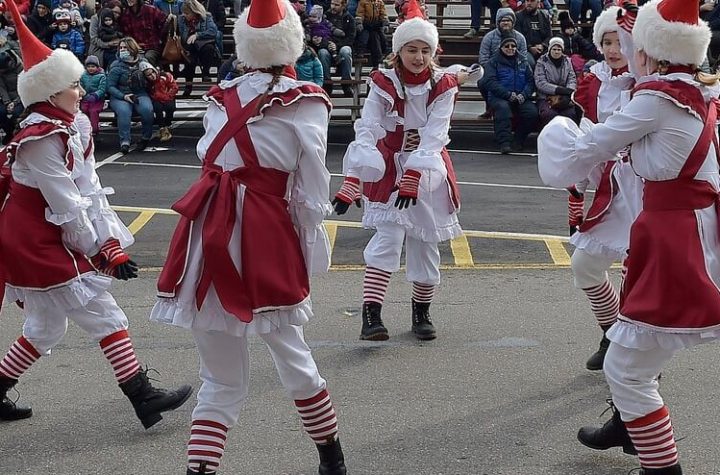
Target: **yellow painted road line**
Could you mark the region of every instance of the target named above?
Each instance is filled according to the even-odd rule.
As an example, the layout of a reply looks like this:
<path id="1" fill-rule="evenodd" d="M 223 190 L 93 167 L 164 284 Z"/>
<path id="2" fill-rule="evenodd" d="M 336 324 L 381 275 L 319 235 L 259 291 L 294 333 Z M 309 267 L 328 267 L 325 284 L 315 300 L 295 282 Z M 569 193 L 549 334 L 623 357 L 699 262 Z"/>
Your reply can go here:
<path id="1" fill-rule="evenodd" d="M 330 255 L 332 256 L 333 251 L 337 234 L 337 225 L 333 223 L 325 222 L 325 228 L 327 232 L 329 240 L 330 250 Z"/>
<path id="2" fill-rule="evenodd" d="M 134 219 L 132 223 L 128 226 L 128 230 L 134 235 L 136 235 L 152 218 L 156 213 L 152 211 L 142 211 L 137 218 Z"/>
<path id="3" fill-rule="evenodd" d="M 550 253 L 551 257 L 556 265 L 569 266 L 570 264 L 570 257 L 565 248 L 562 242 L 558 240 L 548 239 L 544 241 Z"/>
<path id="4" fill-rule="evenodd" d="M 112 209 L 119 212 L 137 212 L 141 213 L 146 212 L 151 212 L 155 214 L 170 215 L 177 215 L 177 213 L 171 209 L 157 208 L 142 207 L 122 206 L 112 206 Z"/>
<path id="5" fill-rule="evenodd" d="M 473 267 L 474 265 L 473 259 L 467 238 L 464 234 L 457 238 L 452 240 L 450 243 L 456 267 Z"/>

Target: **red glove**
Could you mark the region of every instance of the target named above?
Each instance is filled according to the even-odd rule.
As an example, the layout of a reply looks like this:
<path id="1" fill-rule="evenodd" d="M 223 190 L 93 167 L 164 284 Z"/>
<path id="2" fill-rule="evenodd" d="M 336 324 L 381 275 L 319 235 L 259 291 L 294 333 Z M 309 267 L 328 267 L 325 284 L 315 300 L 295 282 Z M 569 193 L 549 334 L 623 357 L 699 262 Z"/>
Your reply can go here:
<path id="1" fill-rule="evenodd" d="M 411 199 L 413 206 L 417 204 L 418 191 L 421 173 L 415 170 L 409 169 L 404 172 L 401 178 L 398 188 L 399 192 L 395 204 L 399 209 L 409 208 Z"/>
<path id="2" fill-rule="evenodd" d="M 355 177 L 345 177 L 342 185 L 340 189 L 336 194 L 332 202 L 335 210 L 338 215 L 345 214 L 352 203 L 355 202 L 356 206 L 360 208 L 360 202 L 361 196 L 359 188 L 360 180 Z"/>
<path id="3" fill-rule="evenodd" d="M 99 253 L 91 257 L 92 264 L 101 272 L 105 274 L 121 280 L 126 280 L 137 277 L 138 266 L 130 258 L 128 254 L 124 252 L 117 239 L 111 238 L 102 245 Z"/>
<path id="4" fill-rule="evenodd" d="M 581 193 L 573 186 L 568 189 L 570 193 L 568 197 L 568 221 L 570 228 L 570 234 L 572 235 L 582 223 L 584 215 L 584 195 Z"/>

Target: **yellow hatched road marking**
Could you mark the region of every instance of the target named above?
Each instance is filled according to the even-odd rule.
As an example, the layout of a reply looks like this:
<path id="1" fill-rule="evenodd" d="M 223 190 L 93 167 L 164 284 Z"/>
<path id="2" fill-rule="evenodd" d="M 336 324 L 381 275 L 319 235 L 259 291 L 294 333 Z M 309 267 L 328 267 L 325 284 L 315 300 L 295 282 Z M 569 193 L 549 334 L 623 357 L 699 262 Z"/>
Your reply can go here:
<path id="1" fill-rule="evenodd" d="M 334 248 L 336 238 L 337 234 L 337 225 L 332 223 L 325 223 L 325 228 L 327 232 L 329 240 L 330 250 L 331 255 L 332 255 Z"/>
<path id="2" fill-rule="evenodd" d="M 136 235 L 152 218 L 156 213 L 153 211 L 142 211 L 137 218 L 134 219 L 132 223 L 128 226 L 128 230 L 134 235 Z"/>
<path id="3" fill-rule="evenodd" d="M 544 240 L 544 241 L 550 253 L 552 259 L 555 264 L 558 265 L 566 266 L 570 265 L 571 259 L 564 246 L 561 240 L 548 239 Z"/>
<path id="4" fill-rule="evenodd" d="M 473 267 L 474 263 L 467 238 L 464 234 L 450 241 L 450 243 L 456 267 Z"/>

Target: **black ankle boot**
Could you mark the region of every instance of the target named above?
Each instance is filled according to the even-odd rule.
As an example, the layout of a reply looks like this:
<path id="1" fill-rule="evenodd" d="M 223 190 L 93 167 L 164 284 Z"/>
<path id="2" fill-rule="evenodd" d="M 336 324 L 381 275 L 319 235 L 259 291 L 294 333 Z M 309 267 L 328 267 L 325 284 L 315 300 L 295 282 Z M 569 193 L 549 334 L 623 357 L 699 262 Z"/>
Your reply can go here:
<path id="1" fill-rule="evenodd" d="M 189 397 L 192 392 L 192 387 L 188 385 L 184 385 L 176 390 L 168 390 L 160 388 L 154 388 L 148 379 L 146 371 L 140 371 L 131 379 L 119 385 L 123 392 L 128 397 L 134 408 L 137 416 L 146 429 L 150 428 L 162 419 L 161 413 L 179 408 Z"/>
<path id="2" fill-rule="evenodd" d="M 346 475 L 346 467 L 344 461 L 344 457 L 340 443 L 338 438 L 327 444 L 321 445 L 317 445 L 320 460 L 319 471 L 318 470 L 319 475 Z"/>
<path id="3" fill-rule="evenodd" d="M 436 332 L 434 327 L 430 318 L 429 309 L 430 303 L 420 303 L 413 300 L 412 303 L 412 330 L 413 332 L 419 340 L 431 340 L 436 338 Z"/>
<path id="4" fill-rule="evenodd" d="M 611 419 L 606 422 L 601 428 L 589 427 L 584 427 L 579 430 L 577 437 L 582 444 L 590 448 L 598 450 L 606 450 L 615 447 L 621 447 L 624 453 L 637 456 L 637 452 L 630 438 L 625 425 L 620 418 L 620 414 L 615 408 L 611 401 L 608 401 L 613 412 Z"/>
<path id="5" fill-rule="evenodd" d="M 362 322 L 362 326 L 360 340 L 367 340 L 380 341 L 389 339 L 388 332 L 381 319 L 381 315 L 382 305 L 375 302 L 368 302 L 363 303 Z"/>
<path id="6" fill-rule="evenodd" d="M 598 351 L 589 358 L 586 363 L 586 368 L 591 371 L 595 371 L 602 370 L 604 361 L 610 342 L 604 334 L 600 343 Z"/>
<path id="7" fill-rule="evenodd" d="M 0 377 L 0 420 L 10 421 L 28 418 L 32 416 L 32 410 L 30 407 L 18 406 L 6 396 L 8 390 L 15 386 L 17 380 L 1 376 Z"/>
<path id="8" fill-rule="evenodd" d="M 677 464 L 670 467 L 654 469 L 646 468 L 642 468 L 639 473 L 639 475 L 682 475 L 681 465 Z"/>

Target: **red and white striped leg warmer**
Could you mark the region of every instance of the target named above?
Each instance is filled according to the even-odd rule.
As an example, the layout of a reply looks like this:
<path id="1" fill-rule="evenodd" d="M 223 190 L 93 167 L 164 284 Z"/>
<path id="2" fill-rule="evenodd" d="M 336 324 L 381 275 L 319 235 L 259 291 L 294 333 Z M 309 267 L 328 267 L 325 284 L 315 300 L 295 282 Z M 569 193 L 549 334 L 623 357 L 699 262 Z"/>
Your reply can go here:
<path id="1" fill-rule="evenodd" d="M 295 404 L 301 417 L 304 429 L 316 444 L 324 444 L 336 439 L 338 430 L 336 413 L 334 409 L 328 391 L 324 389 L 319 393 L 311 398 L 303 400 L 295 400 Z"/>
<path id="2" fill-rule="evenodd" d="M 655 469 L 669 467 L 678 464 L 678 455 L 670 417 L 667 407 L 663 407 L 639 419 L 625 423 L 632 442 L 638 452 L 638 456 L 642 467 Z"/>
<path id="3" fill-rule="evenodd" d="M 28 368 L 40 358 L 39 352 L 21 335 L 13 344 L 0 362 L 0 376 L 4 376 L 11 379 L 17 380 L 20 376 L 26 372 Z"/>
<path id="4" fill-rule="evenodd" d="M 418 303 L 431 303 L 433 299 L 436 286 L 435 285 L 421 284 L 422 283 L 413 282 L 412 299 L 413 300 Z"/>
<path id="5" fill-rule="evenodd" d="M 383 304 L 386 292 L 392 273 L 371 267 L 367 267 L 365 273 L 363 285 L 363 302 L 373 302 Z"/>
<path id="6" fill-rule="evenodd" d="M 126 330 L 121 330 L 106 337 L 99 342 L 105 356 L 112 366 L 118 384 L 122 384 L 130 379 L 138 373 L 140 369 L 140 364 L 136 357 L 130 336 Z"/>
<path id="7" fill-rule="evenodd" d="M 200 473 L 201 467 L 205 470 L 201 473 L 215 474 L 218 468 L 223 454 L 228 432 L 228 428 L 220 423 L 208 420 L 194 420 L 192 423 L 191 434 L 187 449 L 188 461 L 188 468 L 192 471 Z"/>
<path id="8" fill-rule="evenodd" d="M 609 281 L 605 281 L 604 283 L 594 287 L 583 289 L 590 301 L 591 308 L 600 326 L 604 327 L 608 327 L 614 324 L 619 313 L 619 297 L 613 286 Z"/>

